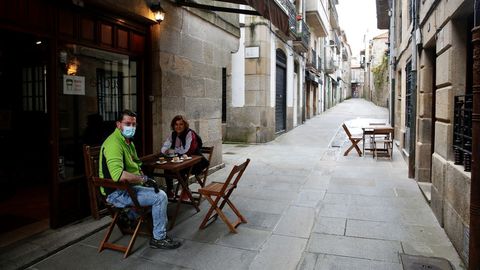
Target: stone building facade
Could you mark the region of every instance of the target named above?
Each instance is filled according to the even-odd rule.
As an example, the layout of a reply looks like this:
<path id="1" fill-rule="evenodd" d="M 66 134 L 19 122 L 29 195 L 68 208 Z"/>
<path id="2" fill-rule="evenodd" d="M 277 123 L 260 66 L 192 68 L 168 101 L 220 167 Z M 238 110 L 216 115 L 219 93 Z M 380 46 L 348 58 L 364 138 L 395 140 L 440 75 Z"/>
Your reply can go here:
<path id="1" fill-rule="evenodd" d="M 473 52 L 472 37 L 474 4 L 474 0 L 436 1 L 432 0 L 420 1 L 392 1 L 389 6 L 387 1 L 378 0 L 377 7 L 387 5 L 392 15 L 389 26 L 394 38 L 390 42 L 391 66 L 393 70 L 390 79 L 393 83 L 395 136 L 409 165 L 409 176 L 417 180 L 440 224 L 445 230 L 464 262 L 469 262 L 469 240 L 470 230 L 479 228 L 470 228 L 470 203 L 471 177 L 468 150 L 471 145 L 471 116 L 468 116 L 469 97 L 472 93 L 473 83 Z M 387 21 L 388 16 L 385 12 L 383 21 Z"/>
<path id="2" fill-rule="evenodd" d="M 19 212 L 37 222 L 40 218 L 42 226 L 56 228 L 89 215 L 89 191 L 85 177 L 82 144 L 98 145 L 114 130 L 116 117 L 124 108 L 136 111 L 139 119 L 134 141 L 139 155 L 157 152 L 170 132 L 170 122 L 175 114 L 185 115 L 190 121 L 191 127 L 201 135 L 205 145 L 216 146 L 212 166 L 222 163 L 222 139 L 221 135 L 222 111 L 222 91 L 228 85 L 225 70 L 231 69 L 231 52 L 238 50 L 240 31 L 238 14 L 203 10 L 175 5 L 169 1 L 160 1 L 166 15 L 161 23 L 157 22 L 151 9 L 152 1 L 136 0 L 102 0 L 58 1 L 26 0 L 24 1 L 0 1 L 0 34 L 4 36 L 0 42 L 0 83 L 6 90 L 0 104 L 0 119 L 6 119 L 7 124 L 2 126 L 0 140 L 4 145 L 15 145 L 15 151 L 7 147 L 6 151 L 28 156 L 28 163 L 39 165 L 31 173 L 12 163 L 4 163 L 0 169 L 0 183 L 9 183 L 11 189 L 38 195 L 31 200 L 23 200 Z M 25 134 L 30 134 L 33 128 L 37 134 L 34 139 L 26 139 Z M 9 200 L 25 198 L 12 191 Z M 239 7 L 224 2 L 224 6 Z M 45 202 L 39 206 L 34 200 Z M 28 181 L 36 181 L 31 186 Z M 20 157 L 12 156 L 13 161 Z"/>
<path id="3" fill-rule="evenodd" d="M 185 115 L 190 122 L 191 128 L 195 130 L 201 135 L 204 145 L 215 146 L 213 166 L 219 164 L 222 159 L 222 87 L 227 86 L 227 77 L 222 75 L 224 70 L 231 71 L 231 52 L 238 50 L 239 46 L 240 30 L 238 20 L 238 14 L 219 12 L 209 12 L 193 8 L 175 6 L 167 1 L 161 3 L 167 15 L 164 21 L 157 26 L 152 38 L 153 42 L 153 82 L 151 102 L 153 119 L 152 120 L 153 144 L 154 152 L 159 151 L 164 139 L 171 133 L 170 121 L 177 114 Z"/>
<path id="4" fill-rule="evenodd" d="M 281 33 L 265 19 L 255 16 L 241 16 L 241 33 L 239 49 L 232 54 L 231 92 L 227 93 L 227 102 L 226 121 L 224 125 L 224 140 L 228 141 L 261 143 L 273 140 L 277 135 L 290 130 L 298 125 L 340 102 L 346 97 L 345 89 L 350 89 L 350 80 L 345 81 L 342 76 L 350 77 L 350 65 L 348 53 L 344 47 L 348 44 L 339 37 L 342 33 L 339 27 L 336 9 L 337 0 L 292 1 L 282 1 L 286 13 L 290 19 L 290 33 L 286 34 Z"/>
<path id="5" fill-rule="evenodd" d="M 371 101 L 378 106 L 384 107 L 388 107 L 389 98 L 388 79 L 388 57 L 387 53 L 388 47 L 387 45 L 389 36 L 387 32 L 374 37 L 370 40 L 368 48 L 369 52 L 369 63 L 367 72 L 369 73 L 369 88 L 367 91 L 366 98 Z"/>

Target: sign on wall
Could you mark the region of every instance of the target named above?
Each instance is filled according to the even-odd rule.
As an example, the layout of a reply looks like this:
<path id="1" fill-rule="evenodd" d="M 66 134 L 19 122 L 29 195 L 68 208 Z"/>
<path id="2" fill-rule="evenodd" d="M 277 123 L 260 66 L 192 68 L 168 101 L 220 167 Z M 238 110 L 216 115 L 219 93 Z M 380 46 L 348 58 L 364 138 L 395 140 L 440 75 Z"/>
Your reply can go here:
<path id="1" fill-rule="evenodd" d="M 257 46 L 255 47 L 246 47 L 245 50 L 245 58 L 259 58 L 259 47 Z"/>
<path id="2" fill-rule="evenodd" d="M 68 95 L 85 95 L 85 78 L 86 77 L 82 76 L 63 75 L 63 94 Z"/>

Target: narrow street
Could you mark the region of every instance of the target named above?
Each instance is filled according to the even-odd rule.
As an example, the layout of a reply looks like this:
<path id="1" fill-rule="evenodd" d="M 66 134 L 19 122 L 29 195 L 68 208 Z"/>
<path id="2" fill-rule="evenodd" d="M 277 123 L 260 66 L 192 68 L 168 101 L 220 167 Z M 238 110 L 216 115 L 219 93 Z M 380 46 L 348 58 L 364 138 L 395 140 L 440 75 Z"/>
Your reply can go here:
<path id="1" fill-rule="evenodd" d="M 97 247 L 103 235 L 103 230 L 32 266 L 31 269 L 250 269 L 296 269 L 300 270 L 323 269 L 402 269 L 400 253 L 447 258 L 456 269 L 463 269 L 458 255 L 444 231 L 440 226 L 414 180 L 407 178 L 407 166 L 397 148 L 394 152 L 393 160 L 385 159 L 374 160 L 371 155 L 360 157 L 353 150 L 346 158 L 342 154 L 349 145 L 341 126 L 342 122 L 357 118 L 369 118 L 388 119 L 388 111 L 362 99 L 350 99 L 319 115 L 269 143 L 256 145 L 223 144 L 223 157 L 226 167 L 209 176 L 209 181 L 223 181 L 233 165 L 250 158 L 251 162 L 232 196 L 232 200 L 249 222 L 238 227 L 239 234 L 231 234 L 223 222 L 219 219 L 204 230 L 197 229 L 209 206 L 205 200 L 201 206 L 202 211 L 196 214 L 192 207 L 185 206 L 176 226 L 169 234 L 183 242 L 182 247 L 176 250 L 168 251 L 149 249 L 147 237 L 138 237 L 132 254 L 126 260 L 121 253 L 107 250 L 97 254 Z M 344 138 L 341 147 L 331 147 L 333 140 L 337 146 L 339 138 Z M 121 238 L 118 230 L 115 237 Z"/>

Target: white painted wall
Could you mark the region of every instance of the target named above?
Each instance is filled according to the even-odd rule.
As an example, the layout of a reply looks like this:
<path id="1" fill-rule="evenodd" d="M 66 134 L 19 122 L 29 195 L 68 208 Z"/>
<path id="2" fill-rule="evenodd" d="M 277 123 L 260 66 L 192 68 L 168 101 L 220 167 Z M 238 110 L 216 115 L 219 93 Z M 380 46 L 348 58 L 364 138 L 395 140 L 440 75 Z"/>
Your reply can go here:
<path id="1" fill-rule="evenodd" d="M 244 57 L 245 51 L 245 27 L 240 29 L 241 32 L 239 44 L 239 48 L 237 52 L 232 54 L 232 73 L 231 77 L 232 87 L 232 107 L 243 107 L 245 104 L 245 55 Z"/>
<path id="2" fill-rule="evenodd" d="M 270 107 L 274 108 L 275 106 L 276 85 L 275 81 L 276 77 L 276 45 L 275 47 L 276 42 L 276 38 L 273 32 L 270 32 L 270 40 L 271 38 L 270 45 Z"/>
<path id="3" fill-rule="evenodd" d="M 294 61 L 293 52 L 291 48 L 292 47 L 286 47 L 287 60 L 286 77 L 286 88 L 287 100 L 286 98 L 287 107 L 293 107 L 293 93 L 294 88 L 293 84 L 294 84 L 293 80 L 294 68 Z"/>
<path id="4" fill-rule="evenodd" d="M 297 126 L 297 108 L 298 110 L 297 102 L 298 96 L 297 98 L 298 80 L 297 73 L 293 73 L 293 125 L 294 127 Z"/>

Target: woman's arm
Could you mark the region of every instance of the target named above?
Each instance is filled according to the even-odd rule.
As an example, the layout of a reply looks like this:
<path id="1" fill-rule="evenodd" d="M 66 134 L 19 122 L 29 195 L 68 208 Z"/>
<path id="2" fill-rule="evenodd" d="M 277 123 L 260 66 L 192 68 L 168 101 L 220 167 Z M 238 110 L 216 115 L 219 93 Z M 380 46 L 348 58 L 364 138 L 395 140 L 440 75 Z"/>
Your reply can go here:
<path id="1" fill-rule="evenodd" d="M 161 149 L 161 153 L 166 154 L 166 151 L 171 148 L 172 142 L 171 134 L 164 143 Z"/>
<path id="2" fill-rule="evenodd" d="M 186 136 L 185 141 L 185 146 L 175 147 L 175 152 L 178 154 L 182 155 L 188 152 L 190 149 L 192 141 L 192 131 L 189 131 Z"/>

